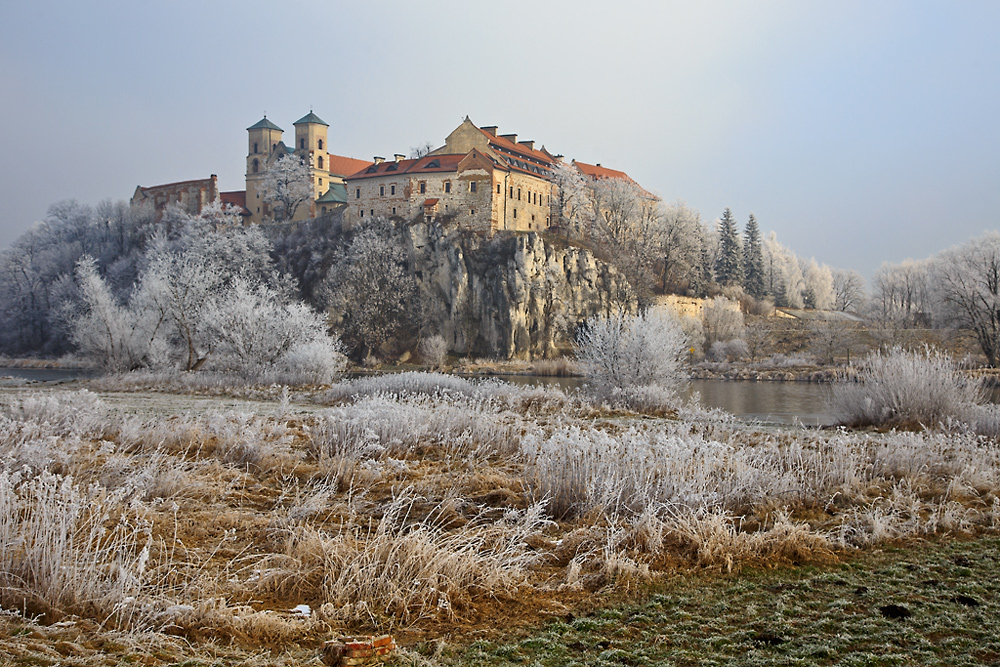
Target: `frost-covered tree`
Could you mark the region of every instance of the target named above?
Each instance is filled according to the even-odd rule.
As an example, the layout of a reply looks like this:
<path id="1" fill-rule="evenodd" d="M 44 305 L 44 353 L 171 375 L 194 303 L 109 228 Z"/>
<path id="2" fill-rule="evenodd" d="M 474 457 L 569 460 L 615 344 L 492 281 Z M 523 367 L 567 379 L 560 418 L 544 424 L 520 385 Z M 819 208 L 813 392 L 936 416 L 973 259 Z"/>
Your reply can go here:
<path id="1" fill-rule="evenodd" d="M 127 298 L 137 277 L 144 245 L 153 225 L 152 215 L 133 209 L 123 202 L 101 202 L 95 207 L 82 205 L 74 201 L 62 201 L 51 206 L 44 220 L 35 224 L 0 254 L 0 353 L 19 355 L 43 353 L 58 354 L 68 351 L 71 343 L 60 312 L 61 305 L 76 289 L 74 281 L 76 263 L 85 255 L 92 257 L 100 274 L 106 279 L 110 290 L 119 300 Z"/>
<path id="2" fill-rule="evenodd" d="M 831 270 L 825 265 L 820 265 L 811 257 L 808 261 L 800 260 L 800 265 L 803 278 L 803 302 L 806 307 L 821 310 L 829 310 L 834 307 L 836 298 Z"/>
<path id="3" fill-rule="evenodd" d="M 302 158 L 296 155 L 287 155 L 279 158 L 268 167 L 261 181 L 259 189 L 262 200 L 270 206 L 274 221 L 279 222 L 291 220 L 300 206 L 314 198 L 311 170 Z"/>
<path id="4" fill-rule="evenodd" d="M 775 304 L 782 307 L 800 308 L 804 307 L 803 293 L 805 286 L 799 260 L 792 251 L 778 242 L 776 234 L 772 231 L 765 239 L 763 245 L 765 284 L 767 293 L 774 296 Z"/>
<path id="5" fill-rule="evenodd" d="M 415 280 L 409 270 L 407 249 L 400 232 L 391 222 L 380 218 L 375 218 L 354 234 L 349 244 L 336 255 L 324 283 L 325 300 L 333 320 L 343 332 L 343 339 L 361 360 L 407 326 L 411 325 L 418 311 L 413 302 L 416 292 Z"/>
<path id="6" fill-rule="evenodd" d="M 723 342 L 741 338 L 744 330 L 744 318 L 738 303 L 721 296 L 717 296 L 705 304 L 703 311 L 703 329 L 705 337 L 705 346 L 708 350 L 715 342 Z"/>
<path id="7" fill-rule="evenodd" d="M 660 222 L 661 229 L 660 242 L 661 286 L 664 293 L 689 293 L 699 295 L 704 287 L 702 259 L 703 248 L 707 242 L 699 214 L 696 210 L 689 208 L 684 202 L 679 201 L 662 206 Z"/>
<path id="8" fill-rule="evenodd" d="M 163 322 L 163 344 L 158 361 L 188 370 L 194 370 L 206 361 L 217 339 L 208 323 L 208 312 L 218 295 L 238 277 L 283 286 L 286 282 L 276 275 L 269 255 L 270 245 L 259 228 L 235 226 L 230 213 L 217 207 L 210 207 L 200 216 L 180 219 L 172 240 L 158 233 L 150 244 L 145 260 L 147 267 L 141 278 L 141 286 L 149 304 L 158 311 Z"/>
<path id="9" fill-rule="evenodd" d="M 72 338 L 81 354 L 106 371 L 119 372 L 137 369 L 145 364 L 162 322 L 155 309 L 147 307 L 143 292 L 137 289 L 128 303 L 121 303 L 111 292 L 103 278 L 98 273 L 95 259 L 86 256 L 79 261 L 76 273 L 82 303 L 71 321 Z"/>
<path id="10" fill-rule="evenodd" d="M 865 304 L 866 294 L 865 281 L 862 275 L 855 270 L 833 269 L 832 272 L 834 284 L 835 300 L 835 309 L 841 311 L 859 311 Z"/>
<path id="11" fill-rule="evenodd" d="M 933 261 L 931 274 L 937 312 L 942 322 L 954 327 L 965 329 L 973 333 L 990 367 L 996 367 L 1000 359 L 1000 233 L 992 231 L 980 237 L 942 252 Z"/>
<path id="12" fill-rule="evenodd" d="M 917 261 L 908 259 L 898 264 L 884 263 L 876 272 L 873 278 L 873 292 L 870 306 L 872 311 L 871 315 L 878 323 L 895 327 L 909 328 L 920 325 L 926 325 L 930 309 L 930 262 L 925 260 Z"/>
<path id="13" fill-rule="evenodd" d="M 659 258 L 661 228 L 658 201 L 633 182 L 620 178 L 603 178 L 591 182 L 590 189 L 593 218 L 592 232 L 588 236 L 598 243 L 607 259 L 624 273 L 642 301 L 648 301 L 655 281 L 654 267 Z"/>
<path id="14" fill-rule="evenodd" d="M 743 246 L 743 271 L 744 275 L 743 284 L 746 293 L 758 300 L 765 296 L 765 281 L 760 231 L 755 216 L 751 213 L 744 231 Z"/>
<path id="15" fill-rule="evenodd" d="M 621 311 L 610 315 L 590 318 L 576 337 L 577 356 L 588 380 L 597 391 L 608 395 L 641 387 L 656 387 L 670 393 L 677 393 L 686 384 L 686 375 L 683 371 L 683 364 L 687 354 L 688 339 L 677 317 L 672 313 L 663 309 L 651 309 L 642 314 L 634 315 Z"/>
<path id="16" fill-rule="evenodd" d="M 552 181 L 556 187 L 557 207 L 559 218 L 559 224 L 566 230 L 567 234 L 584 235 L 591 232 L 591 227 L 593 223 L 594 212 L 592 207 L 593 199 L 590 192 L 590 185 L 581 172 L 571 165 L 561 161 L 556 161 L 552 168 Z"/>
<path id="17" fill-rule="evenodd" d="M 238 277 L 224 290 L 214 297 L 212 306 L 208 311 L 209 324 L 219 342 L 218 358 L 215 362 L 216 367 L 236 371 L 248 378 L 266 377 L 269 373 L 298 367 L 313 375 L 314 382 L 329 382 L 341 366 L 339 346 L 335 338 L 328 336 L 323 316 L 303 304 L 289 299 L 287 294 L 265 283 Z"/>
<path id="18" fill-rule="evenodd" d="M 722 218 L 718 221 L 719 241 L 719 248 L 715 264 L 715 281 L 722 286 L 736 286 L 742 284 L 743 275 L 741 263 L 742 246 L 734 217 L 730 209 L 725 208 Z"/>

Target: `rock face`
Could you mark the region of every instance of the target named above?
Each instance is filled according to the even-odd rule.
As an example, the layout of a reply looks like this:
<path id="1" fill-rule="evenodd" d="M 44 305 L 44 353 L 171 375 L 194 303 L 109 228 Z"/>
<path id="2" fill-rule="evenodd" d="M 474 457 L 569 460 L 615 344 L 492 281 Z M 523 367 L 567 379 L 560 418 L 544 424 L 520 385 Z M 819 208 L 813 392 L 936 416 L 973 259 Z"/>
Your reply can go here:
<path id="1" fill-rule="evenodd" d="M 591 315 L 623 307 L 635 310 L 635 296 L 624 276 L 613 267 L 599 260 L 588 250 L 571 247 L 556 247 L 535 233 L 502 234 L 489 238 L 459 229 L 438 224 L 416 223 L 407 227 L 411 256 L 411 263 L 423 306 L 422 317 L 426 330 L 440 332 L 455 353 L 504 358 L 530 358 L 548 355 L 574 334 L 577 326 Z"/>

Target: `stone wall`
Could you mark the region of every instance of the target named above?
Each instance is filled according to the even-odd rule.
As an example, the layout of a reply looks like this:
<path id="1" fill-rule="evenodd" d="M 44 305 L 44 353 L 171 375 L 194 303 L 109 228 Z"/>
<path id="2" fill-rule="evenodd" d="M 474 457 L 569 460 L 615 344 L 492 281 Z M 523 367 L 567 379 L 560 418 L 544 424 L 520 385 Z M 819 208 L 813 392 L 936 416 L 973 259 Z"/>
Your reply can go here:
<path id="1" fill-rule="evenodd" d="M 550 355 L 573 335 L 579 324 L 594 314 L 609 312 L 620 307 L 635 309 L 635 297 L 625 278 L 616 269 L 598 260 L 587 250 L 550 245 L 537 233 L 499 234 L 491 238 L 442 225 L 419 223 L 408 227 L 412 266 L 429 325 L 426 329 L 442 334 L 454 353 L 504 358 L 529 358 Z"/>

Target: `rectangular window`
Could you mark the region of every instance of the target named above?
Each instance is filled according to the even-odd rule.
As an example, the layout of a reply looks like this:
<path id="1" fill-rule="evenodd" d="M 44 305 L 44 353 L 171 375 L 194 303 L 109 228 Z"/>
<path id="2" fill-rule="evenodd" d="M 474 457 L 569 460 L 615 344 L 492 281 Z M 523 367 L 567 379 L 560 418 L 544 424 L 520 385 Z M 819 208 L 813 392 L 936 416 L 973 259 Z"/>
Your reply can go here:
<path id="1" fill-rule="evenodd" d="M 360 197 L 360 188 L 357 188 L 356 191 L 356 199 L 359 199 Z"/>
<path id="2" fill-rule="evenodd" d="M 425 194 L 426 192 L 426 182 L 420 182 L 419 186 L 419 190 L 421 194 Z"/>
<path id="3" fill-rule="evenodd" d="M 517 198 L 520 202 L 521 198 L 521 188 L 518 188 L 517 191 Z"/>
<path id="4" fill-rule="evenodd" d="M 370 214 L 373 218 L 374 214 L 374 210 L 372 209 L 370 209 Z"/>
<path id="5" fill-rule="evenodd" d="M 394 184 L 390 186 L 390 193 L 391 195 L 395 195 L 396 193 L 396 188 L 395 184 Z"/>
<path id="6" fill-rule="evenodd" d="M 496 186 L 496 192 L 497 194 L 501 194 L 501 187 L 499 183 Z"/>
<path id="7" fill-rule="evenodd" d="M 517 208 L 513 209 L 513 218 L 516 219 L 517 217 Z"/>
<path id="8" fill-rule="evenodd" d="M 381 185 L 380 188 L 380 196 L 384 196 L 385 192 L 385 190 L 384 185 Z"/>
<path id="9" fill-rule="evenodd" d="M 514 195 L 514 187 L 512 186 L 510 186 L 510 198 L 513 199 Z"/>
<path id="10" fill-rule="evenodd" d="M 445 185 L 445 190 L 446 194 L 451 192 L 451 182 L 446 180 Z"/>
<path id="11" fill-rule="evenodd" d="M 363 209 L 360 209 L 360 217 L 362 218 L 364 217 L 364 213 Z"/>
<path id="12" fill-rule="evenodd" d="M 477 182 L 473 181 L 470 181 L 470 192 L 474 193 L 477 192 Z"/>
<path id="13" fill-rule="evenodd" d="M 470 215 L 475 215 L 475 209 L 470 209 Z"/>

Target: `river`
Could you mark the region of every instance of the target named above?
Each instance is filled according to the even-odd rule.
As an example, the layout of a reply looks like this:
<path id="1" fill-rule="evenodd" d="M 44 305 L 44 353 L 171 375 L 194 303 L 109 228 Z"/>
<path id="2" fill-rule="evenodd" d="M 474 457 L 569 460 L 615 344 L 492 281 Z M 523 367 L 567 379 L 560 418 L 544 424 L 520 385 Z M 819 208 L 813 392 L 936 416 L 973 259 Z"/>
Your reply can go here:
<path id="1" fill-rule="evenodd" d="M 831 385 L 802 382 L 761 382 L 706 380 L 693 380 L 686 393 L 688 397 L 698 394 L 701 405 L 724 410 L 742 419 L 753 420 L 776 424 L 828 425 L 834 422 L 826 407 Z M 0 379 L 4 376 L 42 382 L 64 381 L 92 377 L 93 371 L 66 369 L 27 368 L 0 368 Z M 498 376 L 502 380 L 516 384 L 555 386 L 568 390 L 580 389 L 585 382 L 579 378 L 516 376 Z"/>

